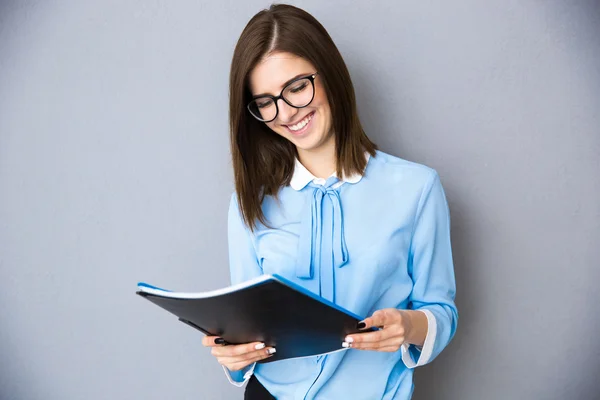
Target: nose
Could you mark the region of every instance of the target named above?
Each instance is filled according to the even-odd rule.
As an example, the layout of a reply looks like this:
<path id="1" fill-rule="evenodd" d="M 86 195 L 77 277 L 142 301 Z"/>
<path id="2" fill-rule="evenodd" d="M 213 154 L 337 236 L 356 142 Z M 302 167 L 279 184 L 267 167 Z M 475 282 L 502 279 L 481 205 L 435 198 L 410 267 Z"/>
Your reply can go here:
<path id="1" fill-rule="evenodd" d="M 282 99 L 279 99 L 277 104 L 279 112 L 278 114 L 278 118 L 281 123 L 286 124 L 293 121 L 294 116 L 298 113 L 298 109 L 292 107 L 288 104 Z"/>

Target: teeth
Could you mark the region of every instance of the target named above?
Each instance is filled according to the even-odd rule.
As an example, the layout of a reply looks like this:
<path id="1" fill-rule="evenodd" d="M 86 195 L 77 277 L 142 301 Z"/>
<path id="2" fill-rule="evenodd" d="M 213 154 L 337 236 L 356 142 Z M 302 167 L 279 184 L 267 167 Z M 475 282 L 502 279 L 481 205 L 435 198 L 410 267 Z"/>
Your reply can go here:
<path id="1" fill-rule="evenodd" d="M 296 125 L 288 126 L 289 129 L 293 131 L 297 131 L 303 128 L 312 118 L 312 114 L 311 114 L 297 124 Z"/>

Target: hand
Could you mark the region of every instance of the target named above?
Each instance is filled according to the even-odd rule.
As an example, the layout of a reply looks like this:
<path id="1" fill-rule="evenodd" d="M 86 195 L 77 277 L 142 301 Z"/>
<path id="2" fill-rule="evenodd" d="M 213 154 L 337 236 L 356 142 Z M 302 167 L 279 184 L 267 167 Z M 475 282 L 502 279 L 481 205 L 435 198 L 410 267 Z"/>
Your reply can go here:
<path id="1" fill-rule="evenodd" d="M 265 347 L 265 343 L 256 342 L 238 345 L 233 345 L 225 344 L 224 340 L 216 336 L 205 336 L 201 343 L 206 347 L 212 347 L 211 354 L 216 357 L 218 362 L 226 367 L 231 371 L 238 371 L 255 362 L 272 356 L 277 350 L 272 347 Z"/>
<path id="2" fill-rule="evenodd" d="M 368 332 L 348 335 L 342 345 L 344 347 L 350 347 L 354 349 L 382 351 L 385 352 L 393 352 L 398 351 L 405 342 L 422 346 L 427 334 L 427 319 L 424 313 L 419 311 L 407 310 L 401 310 L 393 308 L 388 308 L 377 311 L 370 317 L 359 323 L 359 327 L 364 330 L 374 327 L 380 327 L 380 330 Z"/>

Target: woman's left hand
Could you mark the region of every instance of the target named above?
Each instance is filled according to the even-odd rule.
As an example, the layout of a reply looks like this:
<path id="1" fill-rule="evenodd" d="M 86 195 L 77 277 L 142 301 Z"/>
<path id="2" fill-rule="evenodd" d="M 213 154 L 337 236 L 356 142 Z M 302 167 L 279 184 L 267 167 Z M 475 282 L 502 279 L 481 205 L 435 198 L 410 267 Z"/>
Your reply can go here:
<path id="1" fill-rule="evenodd" d="M 423 312 L 411 310 L 403 310 L 392 308 L 375 311 L 372 316 L 363 320 L 359 325 L 360 329 L 364 330 L 379 326 L 379 330 L 348 335 L 342 343 L 343 347 L 350 347 L 354 349 L 382 351 L 383 352 L 394 352 L 399 350 L 404 343 L 415 344 L 421 346 L 423 345 L 427 332 L 427 318 Z"/>

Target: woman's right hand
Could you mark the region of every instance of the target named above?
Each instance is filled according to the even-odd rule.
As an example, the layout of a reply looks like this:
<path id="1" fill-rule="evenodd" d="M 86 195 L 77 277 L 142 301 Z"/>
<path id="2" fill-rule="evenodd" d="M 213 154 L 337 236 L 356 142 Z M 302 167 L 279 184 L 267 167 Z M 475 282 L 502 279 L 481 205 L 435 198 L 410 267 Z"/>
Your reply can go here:
<path id="1" fill-rule="evenodd" d="M 237 345 L 224 344 L 223 339 L 216 336 L 205 336 L 202 342 L 203 346 L 211 348 L 211 354 L 216 357 L 218 362 L 226 367 L 231 371 L 238 371 L 255 362 L 272 356 L 277 350 L 273 347 L 265 347 L 265 343 L 255 342 L 245 344 Z"/>

